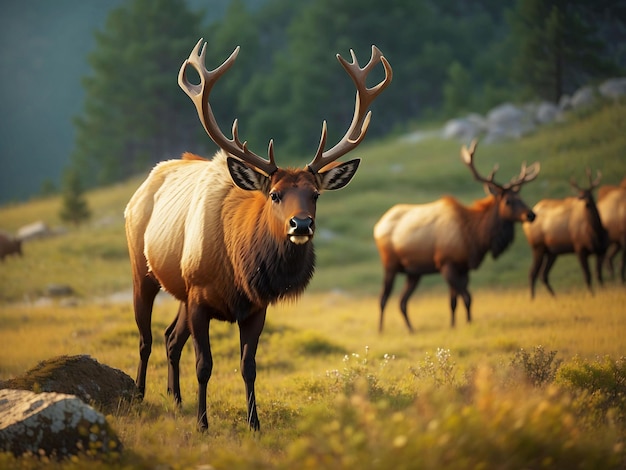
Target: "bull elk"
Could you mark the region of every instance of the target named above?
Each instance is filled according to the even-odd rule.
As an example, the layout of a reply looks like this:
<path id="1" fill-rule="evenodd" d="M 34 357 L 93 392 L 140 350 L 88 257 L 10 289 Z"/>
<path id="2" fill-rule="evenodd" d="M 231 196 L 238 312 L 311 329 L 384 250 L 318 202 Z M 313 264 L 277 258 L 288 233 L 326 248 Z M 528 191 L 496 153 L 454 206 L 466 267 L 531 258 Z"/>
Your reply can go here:
<path id="1" fill-rule="evenodd" d="M 477 200 L 468 208 L 449 195 L 431 203 L 417 205 L 405 204 L 395 205 L 384 214 L 374 227 L 374 237 L 381 259 L 384 271 L 383 289 L 380 299 L 380 313 L 379 332 L 383 331 L 383 313 L 397 273 L 406 274 L 406 283 L 401 297 L 400 308 L 409 331 L 414 332 L 407 313 L 407 303 L 423 275 L 440 273 L 449 285 L 451 316 L 451 327 L 455 326 L 455 314 L 458 296 L 462 296 L 467 314 L 467 321 L 471 322 L 471 296 L 468 290 L 469 271 L 478 268 L 489 250 L 495 260 L 514 240 L 514 221 L 533 221 L 534 215 L 518 194 L 522 185 L 535 179 L 540 169 L 539 162 L 527 167 L 523 163 L 520 174 L 506 184 L 499 184 L 494 181 L 496 166 L 488 177 L 481 176 L 474 166 L 475 140 L 468 149 L 465 145 L 461 150 L 461 156 L 476 180 L 484 184 L 489 193 L 487 197 Z"/>
<path id="2" fill-rule="evenodd" d="M 597 254 L 597 275 L 599 283 L 602 284 L 602 264 L 607 247 L 608 235 L 603 225 L 594 199 L 593 192 L 600 182 L 601 172 L 597 172 L 596 179 L 592 181 L 591 171 L 588 167 L 586 171 L 589 181 L 589 188 L 581 188 L 572 177 L 570 183 L 572 188 L 578 192 L 578 196 L 561 199 L 542 199 L 533 208 L 537 218 L 533 224 L 523 224 L 523 231 L 532 250 L 533 259 L 529 273 L 531 299 L 535 297 L 535 286 L 538 275 L 549 291 L 554 297 L 555 293 L 549 282 L 549 275 L 558 255 L 575 253 L 583 270 L 585 281 L 589 289 L 592 290 L 588 257 L 593 254 Z"/>
<path id="3" fill-rule="evenodd" d="M 597 206 L 602 223 L 608 233 L 609 240 L 609 244 L 606 255 L 606 264 L 608 267 L 610 277 L 614 277 L 614 270 L 613 259 L 622 249 L 622 254 L 620 270 L 620 276 L 622 283 L 626 283 L 626 178 L 624 178 L 619 186 L 605 185 L 601 186 L 598 190 L 598 199 Z"/>
<path id="4" fill-rule="evenodd" d="M 357 90 L 353 120 L 343 138 L 329 150 L 324 150 L 327 136 L 326 121 L 322 126 L 320 142 L 313 160 L 302 169 L 280 168 L 275 164 L 273 142 L 269 142 L 267 159 L 252 153 L 238 135 L 237 120 L 232 125 L 232 138 L 225 137 L 216 121 L 208 98 L 213 86 L 233 64 L 239 52 L 239 47 L 216 69 L 209 71 L 205 65 L 206 42 L 201 48 L 202 38 L 181 67 L 177 82 L 194 103 L 203 127 L 220 149 L 210 161 L 191 154 L 157 164 L 130 200 L 125 211 L 127 239 L 132 269 L 135 317 L 139 332 L 139 363 L 136 382 L 141 395 L 145 395 L 146 373 L 152 345 L 151 318 L 154 299 L 161 287 L 181 302 L 178 314 L 165 333 L 168 362 L 168 390 L 180 405 L 179 362 L 183 346 L 191 334 L 195 350 L 198 387 L 197 419 L 200 431 L 208 428 L 206 397 L 213 364 L 209 335 L 209 323 L 214 319 L 238 324 L 240 335 L 240 367 L 245 386 L 248 425 L 255 430 L 260 429 L 255 397 L 256 355 L 259 338 L 264 326 L 268 305 L 286 299 L 296 299 L 309 283 L 316 265 L 313 241 L 317 198 L 325 190 L 338 190 L 347 185 L 357 171 L 359 159 L 341 163 L 335 161 L 357 147 L 364 140 L 371 116 L 370 105 L 392 80 L 392 69 L 378 48 L 372 46 L 370 62 L 361 69 L 353 51 L 351 64 L 337 54 L 337 59 L 351 78 Z M 366 77 L 381 62 L 386 77 L 375 86 L 367 88 Z M 189 65 L 200 74 L 200 84 L 191 84 L 185 75 Z"/>

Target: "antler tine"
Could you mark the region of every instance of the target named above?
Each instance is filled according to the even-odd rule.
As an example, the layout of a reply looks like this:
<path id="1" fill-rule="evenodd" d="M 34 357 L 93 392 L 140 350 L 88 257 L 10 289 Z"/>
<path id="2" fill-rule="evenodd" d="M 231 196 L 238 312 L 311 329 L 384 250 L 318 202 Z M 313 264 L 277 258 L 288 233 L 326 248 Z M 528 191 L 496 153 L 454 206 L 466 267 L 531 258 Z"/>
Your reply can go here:
<path id="1" fill-rule="evenodd" d="M 602 175 L 601 171 L 597 169 L 596 175 L 596 179 L 592 181 L 592 175 L 591 168 L 587 167 L 586 170 L 587 175 L 589 180 L 590 186 L 589 190 L 593 190 L 594 189 L 599 185 Z"/>
<path id="2" fill-rule="evenodd" d="M 573 175 L 570 179 L 570 184 L 572 187 L 580 192 L 581 192 L 585 191 L 578 185 L 574 176 Z"/>
<path id="3" fill-rule="evenodd" d="M 344 137 L 333 147 L 327 151 L 323 150 L 326 143 L 327 133 L 326 121 L 324 121 L 319 145 L 315 157 L 307 166 L 314 173 L 344 155 L 358 146 L 364 138 L 368 129 L 371 117 L 371 111 L 367 111 L 372 102 L 391 82 L 393 74 L 390 64 L 375 45 L 372 45 L 372 53 L 368 63 L 361 69 L 353 49 L 350 50 L 352 63 L 347 62 L 341 55 L 337 54 L 337 58 L 351 78 L 356 87 L 356 99 L 353 119 Z M 375 86 L 368 88 L 366 84 L 366 78 L 370 72 L 380 61 L 385 71 L 385 78 Z"/>
<path id="4" fill-rule="evenodd" d="M 493 184 L 499 186 L 493 181 L 496 172 L 498 168 L 498 165 L 494 165 L 494 167 L 487 178 L 480 175 L 475 167 L 474 162 L 474 154 L 478 143 L 476 139 L 473 139 L 471 143 L 469 148 L 464 145 L 461 149 L 461 156 L 464 162 L 468 167 L 476 180 L 484 183 Z"/>
<path id="5" fill-rule="evenodd" d="M 589 188 L 587 189 L 581 188 L 577 183 L 573 175 L 570 180 L 570 185 L 580 192 L 591 191 L 596 188 L 599 184 L 601 179 L 602 174 L 600 170 L 597 170 L 597 174 L 596 179 L 592 181 L 592 174 L 591 170 L 588 166 L 585 171 L 589 180 Z"/>
<path id="6" fill-rule="evenodd" d="M 236 118 L 233 123 L 232 130 L 233 138 L 229 139 L 224 135 L 217 123 L 209 102 L 209 96 L 214 85 L 234 63 L 240 50 L 239 45 L 220 66 L 211 71 L 207 70 L 205 65 L 206 49 L 207 44 L 201 38 L 192 51 L 188 59 L 184 61 L 179 72 L 178 79 L 179 85 L 195 104 L 200 120 L 207 133 L 219 147 L 271 176 L 277 169 L 274 159 L 272 142 L 269 143 L 267 160 L 248 150 L 246 142 L 241 142 L 238 136 L 238 124 Z M 198 72 L 201 82 L 197 85 L 190 83 L 184 74 L 189 64 Z"/>
<path id="7" fill-rule="evenodd" d="M 510 182 L 502 187 L 505 189 L 508 189 L 514 187 L 520 187 L 524 184 L 534 180 L 538 176 L 540 169 L 540 163 L 538 162 L 533 163 L 530 167 L 527 167 L 525 160 L 521 166 L 521 170 L 519 175 L 512 178 Z"/>

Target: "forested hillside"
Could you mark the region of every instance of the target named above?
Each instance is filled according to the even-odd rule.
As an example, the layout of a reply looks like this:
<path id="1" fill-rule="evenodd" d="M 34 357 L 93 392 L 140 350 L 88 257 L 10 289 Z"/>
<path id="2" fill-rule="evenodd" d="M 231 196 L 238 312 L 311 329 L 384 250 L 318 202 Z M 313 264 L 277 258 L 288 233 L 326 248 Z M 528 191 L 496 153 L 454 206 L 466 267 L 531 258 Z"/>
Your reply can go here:
<path id="1" fill-rule="evenodd" d="M 11 25 L 5 44 L 15 44 L 15 36 L 32 30 L 35 36 L 53 23 L 63 34 L 49 34 L 40 41 L 48 47 L 32 47 L 22 53 L 2 51 L 8 67 L 3 68 L 2 87 L 12 118 L 4 114 L 1 139 L 3 160 L 12 160 L 0 185 L 0 202 L 21 199 L 36 193 L 47 178 L 58 187 L 61 169 L 69 164 L 80 173 L 89 187 L 121 180 L 188 149 L 206 155 L 214 148 L 199 124 L 192 104 L 176 84 L 178 68 L 200 36 L 208 42 L 206 65 L 210 70 L 223 62 L 238 44 L 242 48 L 236 63 L 216 87 L 212 99 L 218 121 L 227 135 L 234 117 L 239 119 L 241 137 L 259 154 L 273 137 L 280 164 L 295 162 L 315 152 L 323 119 L 328 121 L 330 144 L 345 132 L 352 114 L 355 89 L 335 57 L 336 52 L 349 59 L 352 48 L 362 65 L 369 59 L 371 44 L 376 44 L 393 65 L 394 81 L 374 106 L 368 139 L 410 129 L 418 123 L 470 111 L 483 112 L 499 102 L 526 99 L 555 100 L 560 93 L 569 93 L 584 84 L 621 74 L 626 63 L 624 32 L 626 6 L 622 2 L 546 1 L 445 0 L 441 1 L 311 0 L 296 2 L 289 0 L 226 1 L 209 3 L 189 0 L 132 0 L 84 10 L 71 7 L 71 2 L 56 2 L 54 11 L 44 2 L 33 2 L 29 12 L 36 21 L 14 14 L 8 18 L 21 18 L 21 26 Z M 49 41 L 68 35 L 69 25 L 81 24 L 83 33 L 63 43 Z M 51 83 L 65 80 L 73 83 L 66 95 L 56 92 Z M 55 78 L 50 71 L 43 59 L 50 59 L 59 72 Z M 1 8 L 9 13 L 18 7 L 10 4 Z M 380 79 L 381 69 L 371 77 L 372 83 Z M 14 71 L 21 72 L 16 88 Z M 15 57 L 27 58 L 24 66 Z"/>

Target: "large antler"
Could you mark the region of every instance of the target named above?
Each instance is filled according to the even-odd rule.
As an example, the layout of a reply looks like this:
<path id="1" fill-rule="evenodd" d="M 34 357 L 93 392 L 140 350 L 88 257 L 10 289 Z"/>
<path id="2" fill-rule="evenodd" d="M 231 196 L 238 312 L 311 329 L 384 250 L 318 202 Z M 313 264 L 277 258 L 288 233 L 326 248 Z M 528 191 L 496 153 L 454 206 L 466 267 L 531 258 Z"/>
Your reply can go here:
<path id="1" fill-rule="evenodd" d="M 597 170 L 596 179 L 592 181 L 591 169 L 588 166 L 585 170 L 589 180 L 590 185 L 588 189 L 581 188 L 576 182 L 574 177 L 571 178 L 570 183 L 574 188 L 581 192 L 589 191 L 589 192 L 598 187 L 602 176 L 601 170 Z"/>
<path id="2" fill-rule="evenodd" d="M 487 178 L 480 175 L 475 167 L 474 162 L 474 155 L 477 145 L 477 141 L 475 138 L 471 143 L 469 148 L 464 145 L 461 149 L 461 156 L 464 162 L 468 167 L 477 181 L 488 184 L 493 184 L 498 186 L 494 181 L 495 172 L 497 171 L 498 167 L 496 164 Z"/>
<path id="3" fill-rule="evenodd" d="M 517 176 L 512 178 L 510 182 L 503 185 L 498 184 L 494 181 L 494 177 L 499 165 L 495 165 L 487 178 L 484 177 L 479 174 L 474 165 L 474 155 L 477 145 L 477 141 L 475 138 L 471 143 L 468 149 L 465 145 L 461 149 L 461 155 L 463 160 L 470 169 L 476 180 L 491 185 L 495 186 L 503 190 L 507 190 L 513 188 L 519 189 L 522 185 L 535 179 L 538 175 L 540 168 L 539 162 L 535 162 L 529 167 L 526 166 L 526 162 L 522 162 L 520 174 Z"/>
<path id="4" fill-rule="evenodd" d="M 314 158 L 307 166 L 309 170 L 315 173 L 325 166 L 341 157 L 359 145 L 366 135 L 371 116 L 371 111 L 366 112 L 373 101 L 389 84 L 392 79 L 392 70 L 389 63 L 376 46 L 372 44 L 372 51 L 369 63 L 362 68 L 359 65 L 354 51 L 350 50 L 353 63 L 349 63 L 337 53 L 337 58 L 352 79 L 357 89 L 354 116 L 349 128 L 343 138 L 331 149 L 324 151 L 327 135 L 327 126 L 325 120 L 323 124 L 319 147 Z M 371 70 L 381 61 L 385 71 L 385 78 L 374 87 L 368 88 L 366 84 L 366 79 Z M 353 135 L 358 131 L 358 135 Z"/>
<path id="5" fill-rule="evenodd" d="M 195 104 L 200 120 L 211 139 L 221 148 L 270 175 L 276 171 L 277 167 L 274 160 L 273 141 L 270 140 L 268 148 L 268 161 L 248 150 L 246 142 L 241 142 L 238 136 L 238 125 L 236 118 L 233 123 L 232 132 L 233 138 L 229 139 L 224 135 L 216 121 L 211 107 L 209 103 L 209 96 L 213 87 L 218 80 L 232 65 L 236 59 L 239 52 L 239 45 L 221 65 L 212 71 L 208 71 L 205 65 L 206 43 L 199 48 L 204 39 L 200 39 L 192 51 L 188 59 L 184 61 L 179 72 L 178 79 L 179 85 Z M 185 76 L 185 72 L 188 65 L 192 66 L 198 73 L 200 77 L 200 83 L 196 85 L 189 82 Z"/>

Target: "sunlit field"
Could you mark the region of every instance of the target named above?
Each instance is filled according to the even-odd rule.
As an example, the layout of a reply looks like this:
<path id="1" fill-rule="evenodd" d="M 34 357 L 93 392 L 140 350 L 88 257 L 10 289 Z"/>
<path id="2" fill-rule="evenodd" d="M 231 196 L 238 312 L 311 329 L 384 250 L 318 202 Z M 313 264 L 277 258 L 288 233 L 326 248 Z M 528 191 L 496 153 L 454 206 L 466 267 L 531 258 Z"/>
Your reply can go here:
<path id="1" fill-rule="evenodd" d="M 353 182 L 343 191 L 324 194 L 319 201 L 316 242 L 318 261 L 313 283 L 297 302 L 271 306 L 257 355 L 257 399 L 261 432 L 247 430 L 244 388 L 239 369 L 239 338 L 236 326 L 213 321 L 210 330 L 214 366 L 208 394 L 209 432 L 196 432 L 196 396 L 195 359 L 191 343 L 186 344 L 181 363 L 182 409 L 166 394 L 167 368 L 163 335 L 178 306 L 166 293 L 158 297 L 153 316 L 154 345 L 148 371 L 145 399 L 106 417 L 125 445 L 122 454 L 93 461 L 84 456 L 60 463 L 0 455 L 0 468 L 153 468 L 166 469 L 331 468 L 518 469 L 523 468 L 626 469 L 626 287 L 612 278 L 588 291 L 574 255 L 560 257 L 550 275 L 557 295 L 553 298 L 540 283 L 534 300 L 530 299 L 527 277 L 531 254 L 519 227 L 514 244 L 497 261 L 489 258 L 470 277 L 473 323 L 467 324 L 463 304 L 458 305 L 456 327 L 451 329 L 448 292 L 439 275 L 425 278 L 411 299 L 409 313 L 415 332 L 409 335 L 398 308 L 401 278 L 385 310 L 383 334 L 378 332 L 382 272 L 372 237 L 372 226 L 387 208 L 398 202 L 426 202 L 451 193 L 466 203 L 483 195 L 482 189 L 459 160 L 459 143 L 432 139 L 416 143 L 392 138 L 372 143 L 357 153 L 364 161 Z M 126 183 L 87 194 L 94 215 L 90 223 L 52 238 L 25 243 L 23 258 L 8 258 L 0 266 L 0 380 L 12 378 L 52 356 L 86 354 L 133 377 L 138 363 L 138 339 L 129 292 L 131 285 L 122 214 L 126 202 L 143 178 L 139 177 Z M 539 178 L 521 191 L 529 206 L 542 198 L 571 196 L 568 181 L 573 175 L 583 184 L 586 165 L 603 170 L 603 182 L 617 184 L 626 173 L 626 109 L 618 104 L 580 116 L 566 125 L 556 126 L 521 141 L 478 147 L 475 160 L 483 173 L 499 162 L 498 181 L 509 181 L 524 160 L 543 162 Z M 58 197 L 0 208 L 0 228 L 10 231 L 38 219 L 58 228 Z M 67 284 L 76 292 L 72 297 L 50 298 L 46 293 L 50 284 Z"/>
<path id="2" fill-rule="evenodd" d="M 298 303 L 271 308 L 258 353 L 257 397 L 262 429 L 257 435 L 246 429 L 243 383 L 239 372 L 237 327 L 215 321 L 210 327 L 215 365 L 209 388 L 209 432 L 203 435 L 195 431 L 196 386 L 193 348 L 188 344 L 183 352 L 181 386 L 185 403 L 180 411 L 165 393 L 167 368 L 162 337 L 157 334 L 149 369 L 146 399 L 128 412 L 108 417 L 126 447 L 120 462 L 133 467 L 167 464 L 176 469 L 210 462 L 215 468 L 291 468 L 307 456 L 312 460 L 302 468 L 350 468 L 352 464 L 367 468 L 385 468 L 373 461 L 394 455 L 400 468 L 410 468 L 414 461 L 401 456 L 414 445 L 424 451 L 419 460 L 425 468 L 460 468 L 453 459 L 446 464 L 438 460 L 445 452 L 428 444 L 429 440 L 447 439 L 451 454 L 466 460 L 469 469 L 481 462 L 510 469 L 531 461 L 530 469 L 556 452 L 574 468 L 595 468 L 577 465 L 568 446 L 575 446 L 575 455 L 590 453 L 588 462 L 616 468 L 622 463 L 625 409 L 612 410 L 613 421 L 575 402 L 577 390 L 567 383 L 533 385 L 525 375 L 528 371 L 515 362 L 523 349 L 533 358 L 542 352 L 533 368 L 549 370 L 562 360 L 561 370 L 579 363 L 603 365 L 607 357 L 622 375 L 615 385 L 624 394 L 626 330 L 626 289 L 618 285 L 606 287 L 593 296 L 583 290 L 554 298 L 542 296 L 531 302 L 525 290 L 477 290 L 474 322 L 469 326 L 461 316 L 455 329 L 451 329 L 445 291 L 417 295 L 409 307 L 416 332 L 409 336 L 396 306 L 389 306 L 383 335 L 377 333 L 377 298 L 335 293 L 305 295 Z M 45 358 L 63 354 L 85 354 L 134 376 L 138 358 L 137 336 L 130 304 L 88 303 L 67 307 L 57 305 L 4 307 L 0 313 L 1 379 L 17 375 Z M 516 419 L 536 419 L 542 412 L 545 422 L 534 423 L 550 434 L 548 442 L 531 442 L 523 453 L 516 444 L 480 443 L 484 433 L 504 433 L 503 439 L 513 439 L 516 422 L 503 423 L 512 412 Z M 165 297 L 154 310 L 154 332 L 162 332 L 173 316 L 177 304 Z M 476 455 L 460 448 L 457 440 L 476 439 L 483 449 Z M 560 419 L 572 419 L 572 442 L 561 441 Z M 509 446 L 510 457 L 500 462 L 499 445 Z M 539 361 L 555 351 L 555 363 L 547 366 Z M 486 400 L 502 410 L 482 410 L 481 400 Z M 464 422 L 463 413 L 471 413 L 483 423 Z M 452 419 L 446 431 L 429 428 Z M 19 466 L 8 457 L 5 464 Z"/>

